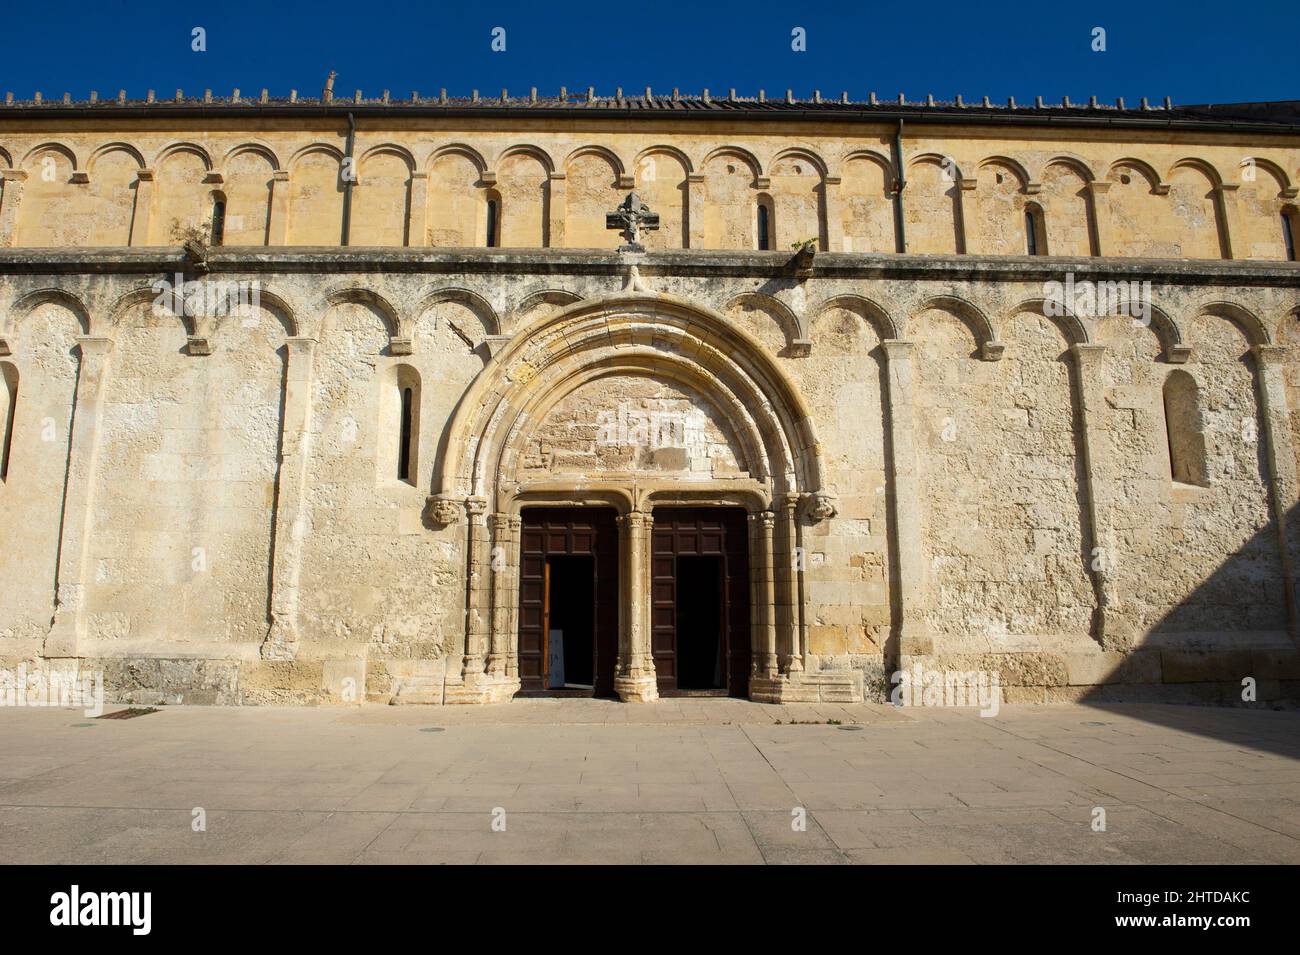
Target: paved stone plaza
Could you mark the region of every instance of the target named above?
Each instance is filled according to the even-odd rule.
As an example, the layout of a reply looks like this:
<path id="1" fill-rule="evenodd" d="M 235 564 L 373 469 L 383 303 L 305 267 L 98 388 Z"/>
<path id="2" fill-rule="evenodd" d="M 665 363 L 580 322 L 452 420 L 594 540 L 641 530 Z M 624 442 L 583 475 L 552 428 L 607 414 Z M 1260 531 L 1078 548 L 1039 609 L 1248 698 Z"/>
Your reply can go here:
<path id="1" fill-rule="evenodd" d="M 1300 863 L 1300 712 L 1149 705 L 1004 706 L 994 719 L 967 710 L 819 705 L 766 706 L 737 700 L 677 699 L 639 707 L 593 700 L 523 700 L 495 707 L 223 708 L 171 707 L 131 720 L 90 720 L 76 710 L 0 709 L 0 860 L 10 863 L 932 863 Z M 806 831 L 791 828 L 795 807 L 806 808 Z M 1105 809 L 1106 832 L 1092 831 L 1095 808 Z M 205 812 L 206 831 L 194 832 L 194 809 Z"/>

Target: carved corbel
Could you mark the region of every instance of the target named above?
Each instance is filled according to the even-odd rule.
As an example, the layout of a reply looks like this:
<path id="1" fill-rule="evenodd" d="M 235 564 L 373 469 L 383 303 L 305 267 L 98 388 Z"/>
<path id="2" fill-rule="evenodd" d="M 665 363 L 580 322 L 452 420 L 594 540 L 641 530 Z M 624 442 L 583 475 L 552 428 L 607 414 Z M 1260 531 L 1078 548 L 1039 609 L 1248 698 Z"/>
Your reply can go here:
<path id="1" fill-rule="evenodd" d="M 484 344 L 488 352 L 490 358 L 495 358 L 498 353 L 505 348 L 513 336 L 507 335 L 487 335 L 484 339 Z"/>
<path id="2" fill-rule="evenodd" d="M 9 356 L 12 354 L 11 347 L 7 338 L 0 337 L 0 356 Z"/>
<path id="3" fill-rule="evenodd" d="M 390 339 L 390 353 L 393 355 L 411 355 L 413 351 L 412 339 L 408 337 L 394 337 Z"/>
<path id="4" fill-rule="evenodd" d="M 463 501 L 440 495 L 432 495 L 427 498 L 425 510 L 426 519 L 431 523 L 438 526 L 445 527 L 459 522 L 460 517 L 464 513 L 465 505 Z"/>
<path id="5" fill-rule="evenodd" d="M 1005 344 L 999 341 L 987 341 L 981 346 L 980 353 L 981 360 L 988 361 L 997 361 L 1002 358 L 1005 350 Z"/>
<path id="6" fill-rule="evenodd" d="M 811 522 L 816 523 L 833 518 L 837 514 L 836 499 L 834 495 L 827 491 L 819 491 L 805 496 L 804 506 L 806 515 Z"/>
<path id="7" fill-rule="evenodd" d="M 1189 345 L 1177 344 L 1169 347 L 1167 351 L 1167 362 L 1173 364 L 1183 364 L 1188 362 L 1191 356 L 1192 349 Z"/>
<path id="8" fill-rule="evenodd" d="M 200 335 L 187 335 L 186 354 L 193 356 L 206 356 L 212 353 L 211 345 L 209 340 L 206 336 Z"/>

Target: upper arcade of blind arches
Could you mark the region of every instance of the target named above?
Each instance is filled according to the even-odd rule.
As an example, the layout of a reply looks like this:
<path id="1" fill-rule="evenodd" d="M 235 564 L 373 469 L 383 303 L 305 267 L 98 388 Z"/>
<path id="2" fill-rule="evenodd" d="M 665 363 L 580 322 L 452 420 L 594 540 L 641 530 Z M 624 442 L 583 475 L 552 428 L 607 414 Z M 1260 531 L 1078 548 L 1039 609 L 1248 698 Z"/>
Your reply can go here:
<path id="1" fill-rule="evenodd" d="M 660 215 L 661 227 L 644 239 L 649 250 L 787 250 L 808 242 L 827 252 L 1294 260 L 1300 234 L 1297 206 L 1300 148 L 1213 143 L 1090 141 L 1081 133 L 1058 141 L 989 142 L 940 132 L 909 133 L 900 167 L 887 129 L 875 133 L 798 130 L 798 135 L 762 133 L 722 140 L 693 131 L 626 131 L 585 140 L 540 130 L 526 139 L 506 131 L 468 131 L 437 140 L 416 132 L 402 138 L 362 132 L 349 157 L 337 132 L 206 133 L 177 136 L 119 131 L 106 135 L 26 133 L 0 135 L 0 248 L 173 246 L 192 236 L 231 246 L 340 246 L 395 247 L 614 248 L 622 239 L 603 220 L 633 189 Z"/>

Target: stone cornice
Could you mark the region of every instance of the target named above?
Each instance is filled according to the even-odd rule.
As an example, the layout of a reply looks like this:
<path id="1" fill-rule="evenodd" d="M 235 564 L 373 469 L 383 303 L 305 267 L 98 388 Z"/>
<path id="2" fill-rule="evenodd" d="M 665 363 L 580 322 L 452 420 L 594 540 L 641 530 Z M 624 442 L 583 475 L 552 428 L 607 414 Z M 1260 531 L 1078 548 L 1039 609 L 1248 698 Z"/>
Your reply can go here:
<path id="1" fill-rule="evenodd" d="M 340 274 L 344 273 L 558 275 L 623 275 L 635 264 L 642 275 L 792 278 L 786 252 L 668 251 L 626 255 L 607 250 L 577 249 L 455 249 L 360 247 L 247 247 L 208 249 L 209 274 Z M 896 279 L 1000 282 L 1061 280 L 1068 271 L 1078 280 L 1150 280 L 1155 283 L 1180 285 L 1231 284 L 1257 286 L 1300 287 L 1300 264 L 1279 262 L 1161 259 L 817 253 L 811 279 Z M 183 251 L 172 247 L 0 249 L 0 275 L 113 274 L 169 274 L 187 267 Z"/>

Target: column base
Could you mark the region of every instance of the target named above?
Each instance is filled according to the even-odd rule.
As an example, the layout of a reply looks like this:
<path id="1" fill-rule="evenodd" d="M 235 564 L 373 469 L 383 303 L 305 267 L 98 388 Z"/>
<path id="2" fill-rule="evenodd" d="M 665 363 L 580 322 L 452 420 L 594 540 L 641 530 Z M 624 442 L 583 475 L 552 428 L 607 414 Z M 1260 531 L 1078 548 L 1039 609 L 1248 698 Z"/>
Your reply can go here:
<path id="1" fill-rule="evenodd" d="M 510 702 L 513 697 L 519 690 L 521 685 L 519 680 L 506 677 L 500 677 L 485 673 L 467 675 L 463 683 L 447 684 L 444 693 L 444 703 L 449 704 L 485 704 Z"/>
<path id="2" fill-rule="evenodd" d="M 642 676 L 617 676 L 614 681 L 614 688 L 623 702 L 636 702 L 643 703 L 654 702 L 658 700 L 657 680 L 654 675 L 644 675 Z"/>
<path id="3" fill-rule="evenodd" d="M 812 672 L 797 672 L 779 675 L 773 678 L 765 677 L 755 677 L 750 679 L 749 696 L 751 701 L 776 704 L 791 703 L 860 703 L 864 702 L 863 674 L 856 670 Z"/>

